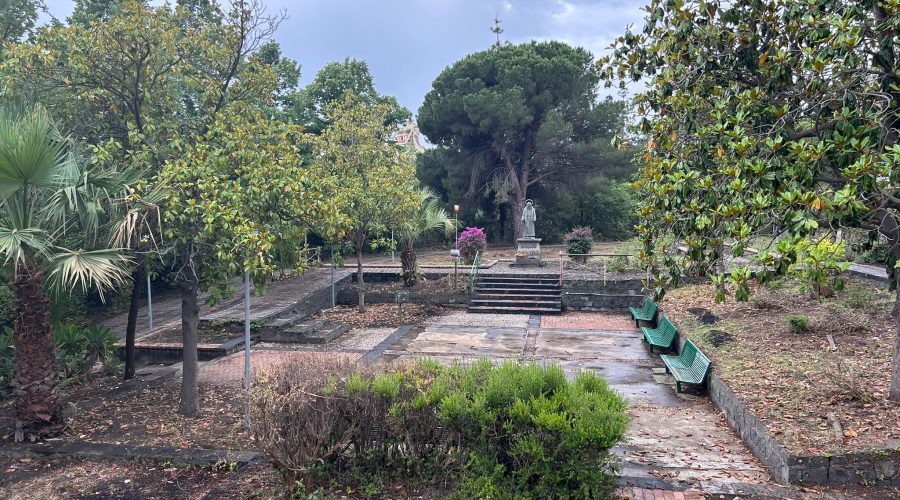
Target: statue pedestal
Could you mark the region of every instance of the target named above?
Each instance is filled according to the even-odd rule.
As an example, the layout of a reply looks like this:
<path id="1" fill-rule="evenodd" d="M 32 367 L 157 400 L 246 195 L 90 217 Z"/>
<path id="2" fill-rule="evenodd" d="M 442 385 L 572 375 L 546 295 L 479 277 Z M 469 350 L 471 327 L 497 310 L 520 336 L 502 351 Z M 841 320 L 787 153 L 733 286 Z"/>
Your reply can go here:
<path id="1" fill-rule="evenodd" d="M 511 266 L 520 267 L 544 266 L 541 256 L 541 252 L 540 243 L 543 239 L 531 237 L 526 237 L 517 239 L 517 249 L 516 262 Z"/>

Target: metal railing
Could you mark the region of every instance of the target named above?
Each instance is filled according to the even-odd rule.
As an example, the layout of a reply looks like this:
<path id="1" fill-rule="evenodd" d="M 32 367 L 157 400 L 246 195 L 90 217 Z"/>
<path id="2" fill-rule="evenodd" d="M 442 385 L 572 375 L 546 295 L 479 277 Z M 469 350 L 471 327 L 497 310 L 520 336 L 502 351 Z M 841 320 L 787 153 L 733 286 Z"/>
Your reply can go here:
<path id="1" fill-rule="evenodd" d="M 299 253 L 300 259 L 305 263 L 305 267 L 309 268 L 322 266 L 322 252 L 323 248 L 320 246 L 316 247 L 309 247 L 302 249 Z"/>
<path id="2" fill-rule="evenodd" d="M 481 256 L 480 252 L 477 252 L 472 264 L 470 272 L 469 291 L 470 294 L 473 294 L 476 282 L 478 278 L 479 271 L 481 263 Z"/>
<path id="3" fill-rule="evenodd" d="M 599 274 L 604 285 L 606 285 L 609 273 L 610 263 L 614 258 L 617 265 L 621 265 L 625 269 L 629 268 L 629 259 L 633 259 L 634 255 L 628 254 L 591 253 L 585 254 L 571 254 L 564 251 L 559 251 L 559 279 L 560 286 L 563 286 L 564 278 L 567 270 L 572 273 L 577 273 L 590 275 Z M 634 271 L 642 271 L 641 269 L 635 268 Z"/>

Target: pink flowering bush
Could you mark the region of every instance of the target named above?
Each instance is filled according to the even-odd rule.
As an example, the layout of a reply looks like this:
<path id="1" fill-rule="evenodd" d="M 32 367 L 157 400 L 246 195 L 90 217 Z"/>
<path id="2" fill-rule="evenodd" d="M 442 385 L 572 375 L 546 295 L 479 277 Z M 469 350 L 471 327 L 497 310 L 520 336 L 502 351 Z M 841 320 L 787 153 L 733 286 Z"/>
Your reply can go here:
<path id="1" fill-rule="evenodd" d="M 474 262 L 475 257 L 478 252 L 484 252 L 487 246 L 487 239 L 483 228 L 471 227 L 467 227 L 459 236 L 456 242 L 456 247 L 459 251 L 462 258 L 467 262 Z"/>

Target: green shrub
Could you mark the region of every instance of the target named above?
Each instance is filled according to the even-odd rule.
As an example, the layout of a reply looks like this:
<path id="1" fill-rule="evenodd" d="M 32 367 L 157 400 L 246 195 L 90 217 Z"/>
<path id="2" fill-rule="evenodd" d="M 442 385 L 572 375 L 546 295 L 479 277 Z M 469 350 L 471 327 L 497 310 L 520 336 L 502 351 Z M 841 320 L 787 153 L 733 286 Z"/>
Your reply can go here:
<path id="1" fill-rule="evenodd" d="M 872 305 L 875 301 L 875 297 L 872 291 L 863 286 L 856 285 L 846 287 L 843 293 L 842 302 L 843 305 L 851 309 L 863 309 Z"/>
<path id="2" fill-rule="evenodd" d="M 14 297 L 11 289 L 5 282 L 0 281 L 0 328 L 13 326 L 14 316 Z M 0 278 L 2 281 L 2 275 Z"/>
<path id="3" fill-rule="evenodd" d="M 791 333 L 799 334 L 808 332 L 810 329 L 810 322 L 808 318 L 802 315 L 791 315 L 787 317 Z"/>
<path id="4" fill-rule="evenodd" d="M 15 351 L 13 342 L 14 332 L 12 328 L 5 326 L 0 329 L 0 400 L 6 396 L 9 385 L 14 375 L 14 357 Z"/>
<path id="5" fill-rule="evenodd" d="M 117 362 L 115 345 L 117 341 L 115 334 L 108 328 L 99 325 L 95 325 L 82 328 L 70 323 L 66 323 L 54 326 L 54 342 L 57 352 L 57 361 L 63 378 L 73 377 L 90 376 L 91 370 L 98 361 L 103 363 L 105 372 L 116 371 L 119 366 Z"/>
<path id="6" fill-rule="evenodd" d="M 360 368 L 345 359 L 319 358 L 297 360 L 277 368 L 254 390 L 252 426 L 257 443 L 284 474 L 289 490 L 301 483 L 308 492 L 335 470 L 364 482 L 392 474 L 405 480 L 422 479 L 447 482 L 462 496 L 505 498 L 576 498 L 601 497 L 610 494 L 616 464 L 609 450 L 623 439 L 627 424 L 626 402 L 610 389 L 603 378 L 585 371 L 569 382 L 560 366 L 508 363 L 497 365 L 485 360 L 466 366 L 445 367 L 431 360 L 380 369 Z"/>

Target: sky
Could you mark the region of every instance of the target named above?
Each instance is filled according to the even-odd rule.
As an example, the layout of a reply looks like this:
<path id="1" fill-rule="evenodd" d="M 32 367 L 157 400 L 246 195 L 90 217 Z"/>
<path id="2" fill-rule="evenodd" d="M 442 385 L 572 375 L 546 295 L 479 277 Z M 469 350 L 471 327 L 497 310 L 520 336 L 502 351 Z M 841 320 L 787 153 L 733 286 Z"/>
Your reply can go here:
<path id="1" fill-rule="evenodd" d="M 623 33 L 629 24 L 640 25 L 645 2 L 640 0 L 294 0 L 262 0 L 269 12 L 285 11 L 288 16 L 273 37 L 281 44 L 283 55 L 299 62 L 301 66 L 301 84 L 307 84 L 326 63 L 352 57 L 368 62 L 378 92 L 397 97 L 400 103 L 416 113 L 433 81 L 443 69 L 470 53 L 489 48 L 496 38 L 490 30 L 497 15 L 501 20 L 503 42 L 521 43 L 533 40 L 557 40 L 588 49 L 597 56 L 603 54 L 614 38 Z M 50 14 L 65 20 L 73 8 L 73 0 L 46 0 Z"/>

